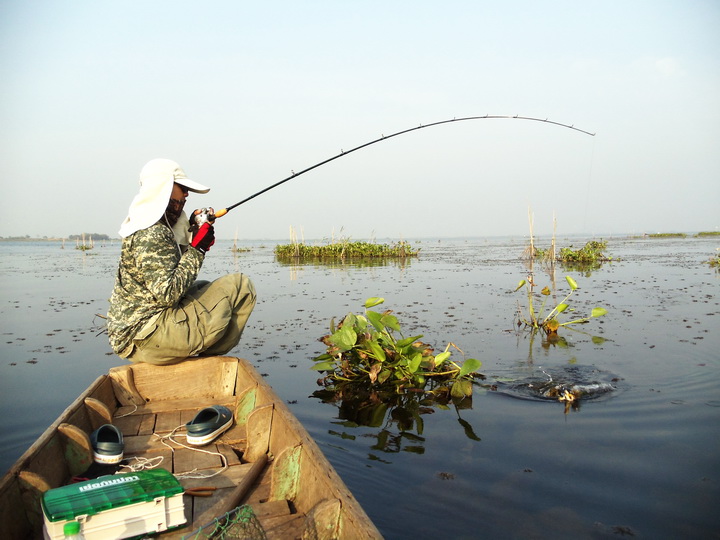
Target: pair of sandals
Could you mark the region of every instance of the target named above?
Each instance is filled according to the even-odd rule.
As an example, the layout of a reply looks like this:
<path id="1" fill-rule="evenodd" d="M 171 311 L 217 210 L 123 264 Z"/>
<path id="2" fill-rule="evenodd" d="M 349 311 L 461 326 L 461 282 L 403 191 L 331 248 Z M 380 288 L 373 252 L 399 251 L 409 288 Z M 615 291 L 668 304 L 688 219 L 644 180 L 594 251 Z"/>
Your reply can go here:
<path id="1" fill-rule="evenodd" d="M 210 443 L 232 426 L 233 420 L 233 414 L 226 406 L 215 405 L 201 410 L 196 415 L 186 426 L 188 444 L 195 446 L 203 446 Z M 104 424 L 92 433 L 90 437 L 95 462 L 104 465 L 114 465 L 122 461 L 124 454 L 124 442 L 122 432 L 115 426 L 111 424 Z"/>

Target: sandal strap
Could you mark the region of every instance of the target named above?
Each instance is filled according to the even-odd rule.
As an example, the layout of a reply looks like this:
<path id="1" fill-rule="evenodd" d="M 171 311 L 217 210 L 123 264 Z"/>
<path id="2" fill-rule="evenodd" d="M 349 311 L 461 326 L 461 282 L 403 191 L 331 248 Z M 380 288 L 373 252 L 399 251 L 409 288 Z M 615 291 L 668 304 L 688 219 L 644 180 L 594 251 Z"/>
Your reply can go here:
<path id="1" fill-rule="evenodd" d="M 186 424 L 186 431 L 191 434 L 202 432 L 206 430 L 216 428 L 220 426 L 225 425 L 228 421 L 232 421 L 232 413 L 228 414 L 230 412 L 215 406 L 201 410 L 198 416 L 203 413 L 213 411 L 215 414 L 213 420 L 204 422 L 194 423 L 194 420 Z"/>
<path id="2" fill-rule="evenodd" d="M 120 443 L 106 442 L 97 442 L 94 446 L 97 451 L 109 452 L 116 453 L 121 453 L 124 449 L 124 445 Z"/>
<path id="3" fill-rule="evenodd" d="M 216 427 L 221 424 L 214 422 L 203 422 L 205 423 L 194 424 L 190 424 L 186 426 L 187 432 L 192 433 L 199 432 Z"/>

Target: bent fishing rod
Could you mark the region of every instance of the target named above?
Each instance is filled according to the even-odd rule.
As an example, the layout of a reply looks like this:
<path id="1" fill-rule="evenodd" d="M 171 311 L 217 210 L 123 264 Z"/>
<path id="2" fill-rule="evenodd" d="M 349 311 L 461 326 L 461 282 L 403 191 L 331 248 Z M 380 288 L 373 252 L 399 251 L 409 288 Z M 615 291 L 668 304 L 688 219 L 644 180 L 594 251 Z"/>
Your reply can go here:
<path id="1" fill-rule="evenodd" d="M 449 119 L 417 126 L 390 134 L 365 143 L 346 151 L 342 150 L 339 154 L 324 160 L 296 173 L 293 170 L 291 175 L 232 205 L 217 211 L 211 216 L 205 208 L 195 218 L 198 225 L 206 221 L 212 221 L 216 218 L 223 216 L 233 209 L 303 174 L 356 151 L 377 143 L 414 131 L 444 124 L 471 120 L 492 119 L 515 119 L 541 122 L 551 124 L 570 129 L 592 136 L 596 134 L 575 127 L 571 125 L 540 118 L 515 115 L 483 115 Z"/>

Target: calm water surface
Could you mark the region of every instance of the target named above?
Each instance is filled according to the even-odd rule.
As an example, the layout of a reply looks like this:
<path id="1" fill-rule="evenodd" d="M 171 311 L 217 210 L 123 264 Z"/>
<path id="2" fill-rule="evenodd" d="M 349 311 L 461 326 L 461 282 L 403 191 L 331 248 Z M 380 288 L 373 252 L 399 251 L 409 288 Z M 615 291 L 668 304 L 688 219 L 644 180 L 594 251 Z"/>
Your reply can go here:
<path id="1" fill-rule="evenodd" d="M 620 260 L 589 272 L 534 269 L 538 286 L 557 284 L 556 302 L 569 292 L 563 276 L 571 275 L 580 286 L 569 302 L 578 317 L 601 305 L 609 314 L 575 330 L 560 330 L 564 342 L 550 345 L 515 329 L 513 322 L 518 306 L 526 310 L 524 294 L 511 292 L 529 270 L 520 259 L 525 243 L 522 238 L 414 240 L 422 250 L 419 259 L 380 267 L 291 265 L 277 264 L 272 253 L 275 242 L 249 242 L 250 252 L 233 255 L 229 243 L 217 242 L 200 275 L 207 280 L 229 272 L 243 271 L 255 280 L 260 300 L 235 354 L 250 359 L 308 429 L 386 538 L 610 538 L 633 535 L 640 538 L 720 538 L 717 504 L 720 500 L 720 275 L 705 263 L 718 247 L 718 239 L 609 239 L 607 253 Z M 0 404 L 0 469 L 5 470 L 91 381 L 122 361 L 111 354 L 98 315 L 106 312 L 120 245 L 97 246 L 86 254 L 54 243 L 0 244 Z M 316 340 L 327 332 L 330 319 L 361 310 L 368 296 L 384 296 L 386 308 L 395 311 L 406 335 L 424 334 L 424 340 L 440 348 L 453 341 L 469 357 L 479 358 L 488 381 L 515 382 L 549 373 L 601 371 L 618 389 L 566 413 L 559 402 L 526 400 L 481 387 L 462 408 L 424 408 L 421 427 L 395 411 L 374 427 L 347 421 L 354 413 L 315 399 L 317 373 L 307 368 L 324 347 Z M 558 245 L 580 247 L 586 239 L 560 239 Z"/>

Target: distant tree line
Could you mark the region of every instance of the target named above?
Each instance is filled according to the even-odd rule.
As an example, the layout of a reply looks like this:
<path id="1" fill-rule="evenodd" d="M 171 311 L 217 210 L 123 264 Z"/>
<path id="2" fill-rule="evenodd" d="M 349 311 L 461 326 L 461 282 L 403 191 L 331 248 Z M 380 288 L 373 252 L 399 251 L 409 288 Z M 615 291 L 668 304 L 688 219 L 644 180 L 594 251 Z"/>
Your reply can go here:
<path id="1" fill-rule="evenodd" d="M 32 237 L 29 235 L 4 237 L 0 235 L 0 241 L 6 242 L 9 241 L 30 241 L 28 242 L 37 241 L 46 241 L 77 240 L 82 241 L 84 235 L 80 234 L 78 235 L 70 235 L 68 238 L 41 236 L 43 237 Z M 84 236 L 86 242 L 94 241 L 111 241 L 112 239 L 107 234 L 91 233 L 85 233 Z"/>
<path id="2" fill-rule="evenodd" d="M 85 233 L 83 234 L 75 235 L 71 235 L 67 238 L 70 240 L 83 240 L 81 239 L 97 241 L 110 240 L 109 236 L 105 234 L 93 233 Z"/>

